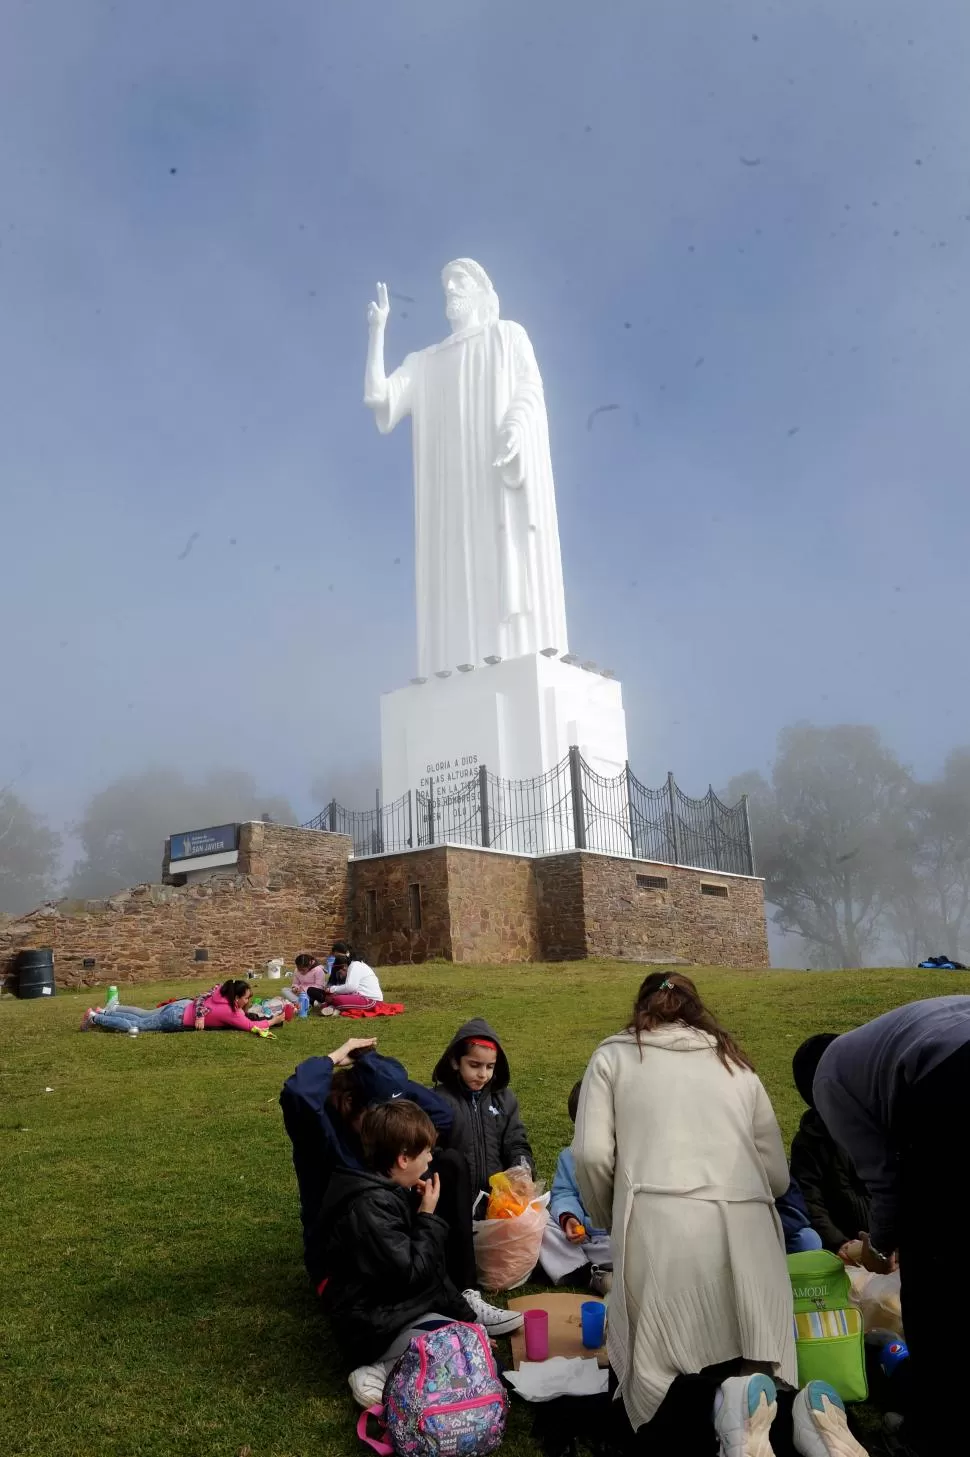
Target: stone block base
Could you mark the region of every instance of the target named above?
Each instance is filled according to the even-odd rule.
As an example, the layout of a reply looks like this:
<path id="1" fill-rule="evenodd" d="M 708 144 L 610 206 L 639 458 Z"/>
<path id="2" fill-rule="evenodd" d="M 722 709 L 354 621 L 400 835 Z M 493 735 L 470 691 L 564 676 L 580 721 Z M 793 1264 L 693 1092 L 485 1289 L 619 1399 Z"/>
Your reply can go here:
<path id="1" fill-rule="evenodd" d="M 53 947 L 57 986 L 78 987 L 203 976 L 211 982 L 242 975 L 278 955 L 290 962 L 300 950 L 325 954 L 335 938 L 345 936 L 375 965 L 419 963 L 435 957 L 459 963 L 507 963 L 604 957 L 647 963 L 675 962 L 757 968 L 769 965 L 762 881 L 576 850 L 538 857 L 448 845 L 350 861 L 351 841 L 343 835 L 257 824 L 240 826 L 238 865 L 194 882 L 139 886 L 102 901 L 66 902 L 42 908 L 20 919 L 0 918 L 0 977 L 11 970 L 18 950 Z"/>
<path id="2" fill-rule="evenodd" d="M 460 963 L 505 963 L 602 957 L 660 964 L 674 962 L 761 968 L 770 965 L 762 880 L 578 851 L 534 858 L 454 845 L 357 860 L 351 864 L 351 939 L 377 964 L 399 964 L 439 958 Z"/>

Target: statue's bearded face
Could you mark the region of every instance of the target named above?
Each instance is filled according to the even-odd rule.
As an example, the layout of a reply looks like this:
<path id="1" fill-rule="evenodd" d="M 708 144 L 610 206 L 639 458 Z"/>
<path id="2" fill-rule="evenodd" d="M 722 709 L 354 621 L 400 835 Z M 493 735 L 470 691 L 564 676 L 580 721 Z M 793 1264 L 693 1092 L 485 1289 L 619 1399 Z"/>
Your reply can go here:
<path id="1" fill-rule="evenodd" d="M 447 318 L 454 325 L 461 325 L 469 321 L 478 306 L 483 300 L 483 294 L 476 282 L 463 270 L 457 269 L 447 274 L 444 280 L 444 286 Z"/>

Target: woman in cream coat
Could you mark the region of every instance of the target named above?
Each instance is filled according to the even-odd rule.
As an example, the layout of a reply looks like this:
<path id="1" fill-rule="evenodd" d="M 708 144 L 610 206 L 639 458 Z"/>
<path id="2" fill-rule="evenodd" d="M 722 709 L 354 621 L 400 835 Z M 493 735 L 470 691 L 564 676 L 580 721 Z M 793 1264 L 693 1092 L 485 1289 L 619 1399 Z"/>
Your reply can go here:
<path id="1" fill-rule="evenodd" d="M 741 1406 L 717 1419 L 723 1451 L 763 1450 L 748 1426 L 764 1424 L 763 1443 L 776 1408 L 772 1377 L 796 1385 L 792 1298 L 781 1227 L 773 1203 L 789 1186 L 789 1172 L 779 1127 L 767 1094 L 744 1054 L 704 1006 L 691 980 L 679 974 L 654 973 L 640 987 L 629 1029 L 606 1039 L 594 1053 L 584 1078 L 573 1146 L 578 1182 L 593 1223 L 613 1230 L 614 1276 L 609 1309 L 608 1354 L 631 1425 L 637 1429 L 654 1417 L 675 1378 L 733 1362 L 747 1362 L 743 1370 L 763 1373 L 754 1389 L 740 1379 L 725 1383 Z M 817 1425 L 820 1414 L 805 1410 L 801 1422 Z M 842 1412 L 826 1410 L 823 1415 L 844 1424 Z M 723 1429 L 725 1421 L 740 1428 L 733 1435 Z M 811 1450 L 836 1450 L 826 1443 Z"/>

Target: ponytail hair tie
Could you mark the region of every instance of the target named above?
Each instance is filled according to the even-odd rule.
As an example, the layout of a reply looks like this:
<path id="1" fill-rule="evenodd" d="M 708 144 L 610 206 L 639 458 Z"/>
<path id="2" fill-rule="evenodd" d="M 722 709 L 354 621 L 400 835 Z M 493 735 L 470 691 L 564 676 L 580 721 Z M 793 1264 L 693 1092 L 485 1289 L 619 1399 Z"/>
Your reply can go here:
<path id="1" fill-rule="evenodd" d="M 659 990 L 673 990 L 674 988 L 673 984 L 666 977 L 660 984 Z"/>

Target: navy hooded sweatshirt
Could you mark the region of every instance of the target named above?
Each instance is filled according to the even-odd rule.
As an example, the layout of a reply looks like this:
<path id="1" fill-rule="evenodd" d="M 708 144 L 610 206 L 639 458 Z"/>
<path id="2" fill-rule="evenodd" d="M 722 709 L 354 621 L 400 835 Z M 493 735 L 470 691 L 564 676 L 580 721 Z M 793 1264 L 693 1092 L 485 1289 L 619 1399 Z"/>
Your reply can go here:
<path id="1" fill-rule="evenodd" d="M 280 1098 L 285 1128 L 292 1142 L 293 1162 L 298 1182 L 306 1268 L 316 1289 L 327 1276 L 325 1246 L 319 1232 L 319 1215 L 332 1174 L 339 1168 L 364 1169 L 364 1159 L 359 1137 L 328 1104 L 335 1069 L 331 1057 L 313 1057 L 301 1063 L 284 1085 Z M 355 1079 L 368 1107 L 405 1097 L 417 1104 L 427 1113 L 443 1140 L 450 1131 L 454 1114 L 444 1099 L 408 1078 L 407 1069 L 397 1060 L 368 1050 L 354 1058 Z"/>

